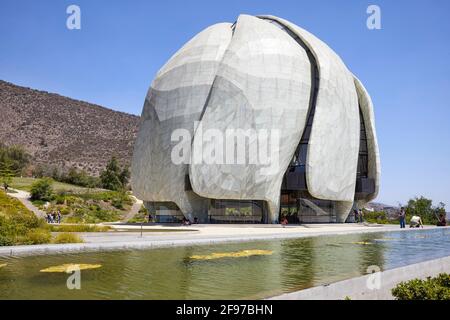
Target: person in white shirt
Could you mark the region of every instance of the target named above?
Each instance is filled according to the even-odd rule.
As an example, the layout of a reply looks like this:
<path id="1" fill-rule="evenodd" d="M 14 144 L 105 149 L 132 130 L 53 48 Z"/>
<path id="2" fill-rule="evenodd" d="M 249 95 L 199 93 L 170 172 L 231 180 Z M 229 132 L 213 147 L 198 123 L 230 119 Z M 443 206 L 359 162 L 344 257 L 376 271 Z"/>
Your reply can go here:
<path id="1" fill-rule="evenodd" d="M 417 228 L 422 227 L 423 229 L 423 223 L 420 217 L 418 216 L 412 216 L 412 218 L 410 220 L 410 228 Z"/>

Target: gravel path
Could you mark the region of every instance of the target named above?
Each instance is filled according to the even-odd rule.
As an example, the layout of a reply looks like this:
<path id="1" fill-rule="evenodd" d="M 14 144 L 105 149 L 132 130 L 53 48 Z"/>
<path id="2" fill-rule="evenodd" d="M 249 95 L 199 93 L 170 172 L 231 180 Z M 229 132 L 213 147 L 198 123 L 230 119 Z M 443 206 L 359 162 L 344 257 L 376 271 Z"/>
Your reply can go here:
<path id="1" fill-rule="evenodd" d="M 16 193 L 8 193 L 8 197 L 9 196 L 16 198 L 28 209 L 33 212 L 36 216 L 40 218 L 44 218 L 46 217 L 46 213 L 42 211 L 35 206 L 33 204 L 29 199 L 30 199 L 30 193 L 22 190 L 15 189 L 11 189 Z"/>
<path id="2" fill-rule="evenodd" d="M 128 222 L 131 219 L 136 215 L 137 215 L 142 206 L 143 202 L 143 201 L 140 200 L 133 196 L 129 196 L 133 199 L 134 203 L 132 207 L 128 213 L 125 216 L 123 220 L 124 222 Z"/>

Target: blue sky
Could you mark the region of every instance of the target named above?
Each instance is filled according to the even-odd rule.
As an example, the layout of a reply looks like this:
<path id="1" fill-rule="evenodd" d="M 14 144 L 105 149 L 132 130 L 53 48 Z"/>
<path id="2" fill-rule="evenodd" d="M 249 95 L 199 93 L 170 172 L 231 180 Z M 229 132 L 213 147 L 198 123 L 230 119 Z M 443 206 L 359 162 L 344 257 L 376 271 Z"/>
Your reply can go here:
<path id="1" fill-rule="evenodd" d="M 179 47 L 205 27 L 218 22 L 233 22 L 240 13 L 257 14 L 273 14 L 287 19 L 305 28 L 326 42 L 340 55 L 351 71 L 363 81 L 374 102 L 382 164 L 382 184 L 378 201 L 392 204 L 405 203 L 411 196 L 422 195 L 432 198 L 436 204 L 440 201 L 447 203 L 450 209 L 450 58 L 450 1 L 443 0 L 349 1 L 330 0 L 326 1 L 266 1 L 262 0 L 192 1 L 114 1 L 44 0 L 38 1 L 0 0 L 0 79 L 21 85 L 57 93 L 129 113 L 140 114 L 146 92 L 156 72 Z M 371 3 L 381 7 L 382 30 L 368 30 L 366 26 L 366 9 Z M 66 9 L 71 3 L 81 7 L 81 30 L 67 30 L 66 25 Z"/>

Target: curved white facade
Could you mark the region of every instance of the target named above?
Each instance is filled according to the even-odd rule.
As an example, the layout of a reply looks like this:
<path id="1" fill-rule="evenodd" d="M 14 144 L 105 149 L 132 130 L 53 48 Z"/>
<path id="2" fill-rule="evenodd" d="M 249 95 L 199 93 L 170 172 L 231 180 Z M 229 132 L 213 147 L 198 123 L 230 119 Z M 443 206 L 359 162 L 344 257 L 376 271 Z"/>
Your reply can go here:
<path id="1" fill-rule="evenodd" d="M 291 198 L 306 198 L 305 204 L 313 209 L 326 202 L 331 222 L 344 222 L 354 203 L 362 204 L 375 198 L 378 192 L 380 169 L 372 102 L 360 81 L 355 78 L 342 61 L 326 44 L 298 26 L 277 17 L 240 15 L 235 24 L 221 23 L 208 28 L 192 39 L 170 59 L 157 75 L 147 95 L 142 116 L 142 122 L 136 143 L 132 166 L 132 187 L 137 197 L 145 201 L 149 208 L 156 211 L 166 203 L 175 204 L 180 213 L 191 220 L 195 217 L 202 222 L 210 222 L 211 204 L 225 216 L 239 216 L 239 209 L 245 201 L 258 201 L 258 212 L 263 212 L 261 222 L 274 223 L 279 220 L 284 194 Z M 239 141 L 245 145 L 244 157 L 239 158 Z M 190 135 L 181 140 L 180 129 Z M 256 207 L 250 205 L 253 209 L 245 208 L 243 216 Z M 235 133 L 244 133 L 244 138 L 240 140 Z M 290 176 L 296 179 L 294 184 L 289 182 Z M 227 207 L 233 200 L 232 209 Z M 298 206 L 296 213 L 301 214 Z"/>

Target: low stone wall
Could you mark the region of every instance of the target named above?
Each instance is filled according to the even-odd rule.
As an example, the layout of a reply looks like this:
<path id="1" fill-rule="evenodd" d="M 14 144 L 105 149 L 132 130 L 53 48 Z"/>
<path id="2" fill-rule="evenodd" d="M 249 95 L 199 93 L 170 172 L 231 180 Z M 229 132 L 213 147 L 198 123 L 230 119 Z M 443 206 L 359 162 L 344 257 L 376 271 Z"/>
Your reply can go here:
<path id="1" fill-rule="evenodd" d="M 393 300 L 391 289 L 395 287 L 400 282 L 418 278 L 434 277 L 440 273 L 450 273 L 450 256 L 447 257 L 406 266 L 381 272 L 337 282 L 326 286 L 321 286 L 269 298 L 275 300 L 342 300 L 347 297 L 353 300 Z"/>

